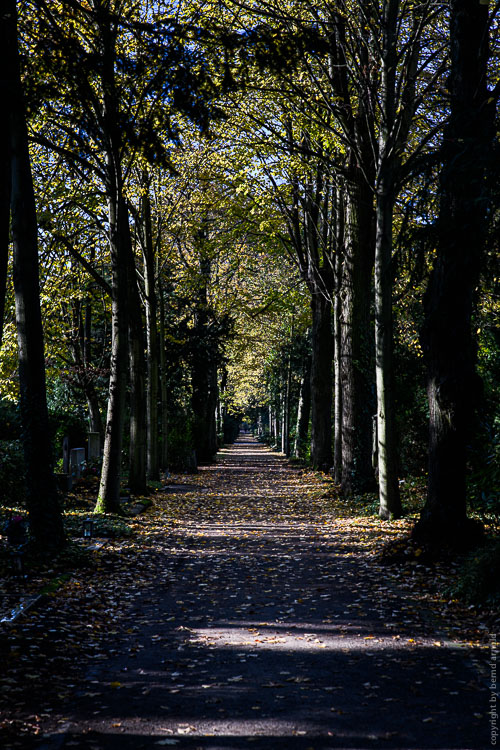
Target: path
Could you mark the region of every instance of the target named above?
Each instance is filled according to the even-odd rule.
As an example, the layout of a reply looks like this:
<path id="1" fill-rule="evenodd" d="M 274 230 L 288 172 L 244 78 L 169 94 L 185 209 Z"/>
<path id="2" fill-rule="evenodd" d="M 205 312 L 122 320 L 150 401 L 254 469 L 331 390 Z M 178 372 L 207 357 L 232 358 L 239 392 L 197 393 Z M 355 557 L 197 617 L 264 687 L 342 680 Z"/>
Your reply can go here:
<path id="1" fill-rule="evenodd" d="M 483 748 L 490 747 L 486 679 L 473 665 L 474 650 L 446 638 L 422 608 L 415 592 L 380 578 L 364 550 L 364 523 L 331 522 L 314 486 L 306 503 L 308 474 L 289 469 L 283 459 L 246 436 L 220 454 L 217 466 L 205 469 L 193 482 L 206 488 L 178 498 L 181 517 L 153 532 L 143 560 L 122 579 L 123 612 L 118 633 L 111 622 L 107 654 L 99 654 L 63 710 L 47 719 L 42 746 L 48 750 L 78 748 L 89 750 L 126 750 L 170 746 L 182 749 L 326 750 L 336 748 Z"/>

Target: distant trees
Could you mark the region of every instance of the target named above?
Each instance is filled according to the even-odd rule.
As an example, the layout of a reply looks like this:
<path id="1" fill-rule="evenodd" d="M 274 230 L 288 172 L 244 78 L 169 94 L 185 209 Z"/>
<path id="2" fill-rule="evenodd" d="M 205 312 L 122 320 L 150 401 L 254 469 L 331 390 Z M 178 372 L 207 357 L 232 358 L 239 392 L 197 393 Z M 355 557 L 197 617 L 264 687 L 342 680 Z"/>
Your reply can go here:
<path id="1" fill-rule="evenodd" d="M 212 461 L 224 432 L 224 414 L 251 409 L 274 444 L 334 476 L 347 496 L 379 488 L 381 518 L 399 517 L 400 444 L 406 442 L 396 395 L 404 377 L 394 353 L 394 311 L 403 310 L 408 330 L 399 329 L 398 350 L 411 347 L 415 358 L 426 357 L 431 426 L 429 497 L 416 533 L 457 536 L 467 527 L 465 467 L 477 381 L 474 372 L 474 301 L 478 293 L 481 250 L 492 213 L 487 186 L 494 141 L 498 88 L 487 84 L 497 58 L 489 59 L 488 37 L 498 20 L 485 4 L 358 0 L 333 4 L 268 2 L 265 9 L 229 1 L 225 4 L 206 2 L 193 20 L 189 3 L 175 9 L 123 0 L 64 0 L 56 7 L 45 0 L 31 0 L 20 9 L 23 82 L 29 104 L 29 134 L 35 173 L 46 306 L 59 273 L 61 293 L 46 318 L 51 373 L 64 364 L 88 410 L 93 430 L 104 433 L 104 451 L 97 512 L 119 512 L 124 454 L 128 460 L 127 483 L 132 492 L 142 495 L 170 464 Z M 16 219 L 19 194 L 27 195 L 27 162 L 11 160 L 25 133 L 1 122 L 0 308 L 5 296 L 10 204 L 19 317 L 21 284 L 30 280 L 18 248 L 31 246 L 32 267 L 36 253 L 34 218 L 21 225 Z M 422 288 L 428 283 L 421 351 L 416 335 Z M 25 183 L 9 179 L 12 165 Z M 40 321 L 28 327 L 40 338 Z M 442 22 L 450 16 L 450 41 Z M 101 415 L 107 395 L 106 427 Z M 412 274 L 401 262 L 410 257 Z M 375 437 L 376 471 L 371 463 Z M 39 282 L 31 276 L 31 295 Z M 29 242 L 18 240 L 29 229 Z"/>

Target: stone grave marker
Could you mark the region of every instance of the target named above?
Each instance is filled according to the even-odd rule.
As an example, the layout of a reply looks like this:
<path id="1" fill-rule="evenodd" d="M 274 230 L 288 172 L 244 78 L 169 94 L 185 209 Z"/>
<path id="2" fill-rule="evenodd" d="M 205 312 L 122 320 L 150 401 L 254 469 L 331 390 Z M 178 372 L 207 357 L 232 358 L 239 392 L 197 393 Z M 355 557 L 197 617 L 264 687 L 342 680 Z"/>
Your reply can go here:
<path id="1" fill-rule="evenodd" d="M 70 470 L 73 477 L 76 481 L 80 478 L 83 464 L 85 463 L 85 448 L 75 448 L 70 450 Z"/>

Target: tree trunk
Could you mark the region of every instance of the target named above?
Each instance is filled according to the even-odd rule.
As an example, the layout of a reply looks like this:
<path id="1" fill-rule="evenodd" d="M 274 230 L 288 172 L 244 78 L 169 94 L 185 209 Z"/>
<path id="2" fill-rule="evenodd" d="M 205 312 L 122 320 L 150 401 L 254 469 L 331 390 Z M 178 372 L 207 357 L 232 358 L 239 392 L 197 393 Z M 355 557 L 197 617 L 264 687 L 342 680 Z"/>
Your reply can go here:
<path id="1" fill-rule="evenodd" d="M 148 478 L 159 481 L 158 417 L 159 366 L 158 347 L 157 302 L 155 275 L 155 262 L 152 233 L 151 210 L 149 196 L 146 192 L 143 198 L 143 206 L 142 217 L 144 238 L 143 245 L 146 312 L 147 364 L 147 467 Z"/>
<path id="2" fill-rule="evenodd" d="M 399 490 L 395 403 L 394 396 L 393 333 L 392 304 L 392 233 L 394 198 L 391 190 L 392 182 L 390 176 L 387 181 L 391 186 L 387 190 L 384 178 L 379 181 L 377 197 L 377 220 L 375 274 L 375 345 L 376 367 L 378 463 L 379 497 L 380 502 L 379 513 L 381 518 L 388 519 L 401 517 L 402 511 Z"/>
<path id="3" fill-rule="evenodd" d="M 5 112 L 0 119 L 0 347 L 3 339 L 3 328 L 7 280 L 10 234 L 11 171 L 10 121 Z M 1 66 L 4 71 L 8 70 L 7 59 L 9 47 L 9 35 L 8 20 L 0 17 L 0 44 Z M 0 80 L 0 101 L 7 103 L 12 95 L 9 91 L 9 82 L 5 74 Z"/>
<path id="4" fill-rule="evenodd" d="M 334 362 L 334 416 L 333 420 L 334 440 L 334 479 L 337 484 L 341 484 L 342 474 L 342 429 L 343 417 L 342 413 L 343 409 L 342 376 L 342 355 L 341 296 L 341 262 L 340 243 L 338 243 L 335 262 L 336 272 L 336 284 L 333 309 L 334 320 L 333 325 L 334 354 L 333 358 Z"/>
<path id="5" fill-rule="evenodd" d="M 120 236 L 122 232 L 121 225 L 124 220 L 128 220 L 128 215 L 123 216 L 124 200 L 115 201 L 113 196 L 108 197 L 111 266 L 112 278 L 112 339 L 108 404 L 102 467 L 98 499 L 95 508 L 95 513 L 121 513 L 120 496 L 121 461 L 127 377 L 127 360 L 128 352 L 127 267 L 122 258 Z"/>
<path id="6" fill-rule="evenodd" d="M 104 12 L 99 18 L 99 31 L 101 43 L 101 78 L 103 97 L 102 125 L 106 143 L 106 187 L 109 215 L 109 232 L 112 284 L 112 342 L 109 395 L 102 470 L 96 512 L 121 513 L 119 497 L 121 472 L 121 460 L 127 375 L 127 360 L 130 353 L 131 385 L 131 440 L 130 453 L 132 462 L 130 474 L 131 489 L 141 492 L 145 491 L 144 425 L 145 421 L 143 368 L 144 352 L 142 337 L 142 319 L 131 240 L 127 205 L 125 200 L 121 159 L 123 138 L 118 111 L 118 96 L 115 80 L 116 46 L 116 28 L 109 13 Z"/>
<path id="7" fill-rule="evenodd" d="M 101 447 L 103 443 L 104 431 L 99 401 L 94 383 L 92 379 L 92 306 L 89 300 L 85 306 L 84 323 L 84 333 L 83 358 L 85 381 L 85 393 L 88 406 L 90 431 L 99 434 Z"/>
<path id="8" fill-rule="evenodd" d="M 398 518 L 402 513 L 399 489 L 394 388 L 392 291 L 393 285 L 392 254 L 393 215 L 396 193 L 397 144 L 394 140 L 397 58 L 397 39 L 399 0 L 384 0 L 383 6 L 380 87 L 381 119 L 379 131 L 376 191 L 375 289 L 375 344 L 377 407 L 377 442 L 380 515 L 383 519 Z"/>
<path id="9" fill-rule="evenodd" d="M 65 536 L 53 472 L 53 460 L 47 413 L 43 331 L 40 305 L 36 210 L 28 144 L 28 140 L 17 44 L 17 9 L 15 0 L 9 0 L 5 5 L 0 22 L 3 33 L 4 74 L 9 73 L 10 94 L 7 99 L 10 140 L 12 186 L 11 191 L 11 209 L 13 249 L 13 272 L 19 357 L 20 402 L 22 422 L 22 435 L 26 469 L 27 501 L 31 537 L 38 550 L 50 556 L 59 551 L 65 545 Z"/>
<path id="10" fill-rule="evenodd" d="M 451 113 L 443 138 L 443 164 L 440 178 L 441 200 L 438 224 L 438 253 L 425 296 L 425 319 L 422 340 L 428 375 L 428 391 L 430 415 L 429 476 L 427 500 L 414 531 L 415 537 L 441 546 L 448 543 L 458 547 L 475 543 L 482 530 L 480 524 L 467 518 L 466 493 L 466 449 L 471 436 L 474 412 L 481 385 L 475 369 L 476 349 L 471 322 L 475 290 L 479 280 L 480 264 L 487 224 L 488 198 L 485 179 L 493 161 L 495 98 L 487 89 L 488 34 L 488 4 L 463 0 L 452 0 L 450 19 L 451 71 L 449 82 L 451 97 Z"/>
<path id="11" fill-rule="evenodd" d="M 201 358 L 196 357 L 192 372 L 192 406 L 194 415 L 193 436 L 197 459 L 197 463 L 212 463 L 217 451 L 216 434 L 217 381 L 217 371 L 216 364 Z"/>
<path id="12" fill-rule="evenodd" d="M 288 458 L 290 455 L 290 427 L 291 405 L 291 381 L 292 375 L 291 356 L 289 353 L 283 386 L 283 420 L 282 443 L 282 451 Z"/>
<path id="13" fill-rule="evenodd" d="M 210 259 L 202 258 L 200 262 L 200 286 L 194 323 L 195 345 L 192 361 L 192 406 L 194 417 L 194 425 L 193 438 L 198 463 L 212 463 L 217 452 L 216 429 L 216 411 L 218 394 L 217 373 L 218 356 L 217 347 L 218 343 L 214 336 L 210 337 L 211 322 L 208 304 L 208 297 L 207 288 L 210 277 Z"/>
<path id="14" fill-rule="evenodd" d="M 147 433 L 146 367 L 144 333 L 142 309 L 138 285 L 137 272 L 130 231 L 128 208 L 125 203 L 123 211 L 124 216 L 122 245 L 121 250 L 123 263 L 127 265 L 128 332 L 129 338 L 130 394 L 130 435 L 128 484 L 132 493 L 142 495 L 147 494 L 147 463 L 146 459 Z"/>
<path id="15" fill-rule="evenodd" d="M 298 404 L 295 441 L 293 454 L 295 458 L 302 459 L 305 457 L 307 445 L 309 429 L 311 398 L 311 356 L 307 355 L 304 361 L 303 370 L 300 383 L 299 402 Z"/>
<path id="16" fill-rule="evenodd" d="M 313 467 L 322 471 L 328 471 L 332 465 L 332 359 L 333 351 L 332 346 L 331 303 L 320 291 L 316 291 L 311 297 L 312 321 L 312 349 L 311 372 L 311 462 Z"/>
<path id="17" fill-rule="evenodd" d="M 373 490 L 376 486 L 371 460 L 371 421 L 375 406 L 374 400 L 372 331 L 370 317 L 370 307 L 372 296 L 372 273 L 374 261 L 374 241 L 373 228 L 374 224 L 372 191 L 361 172 L 355 169 L 348 190 L 341 290 L 340 359 L 342 398 L 342 435 L 341 440 L 342 462 L 341 484 L 343 492 L 347 495 Z"/>
<path id="18" fill-rule="evenodd" d="M 72 316 L 71 322 L 74 333 L 69 340 L 69 345 L 76 368 L 78 383 L 87 402 L 89 415 L 89 431 L 99 433 L 101 446 L 103 442 L 103 427 L 98 398 L 92 377 L 92 358 L 91 335 L 92 315 L 90 301 L 85 306 L 85 312 L 82 320 L 82 307 L 78 299 L 72 304 L 72 311 L 68 311 L 68 316 Z"/>
<path id="19" fill-rule="evenodd" d="M 159 355 L 160 377 L 160 403 L 161 412 L 160 416 L 161 428 L 161 440 L 159 448 L 159 457 L 160 469 L 165 472 L 168 470 L 168 384 L 166 358 L 165 343 L 165 313 L 164 292 L 160 285 L 160 291 L 159 298 L 160 304 Z"/>

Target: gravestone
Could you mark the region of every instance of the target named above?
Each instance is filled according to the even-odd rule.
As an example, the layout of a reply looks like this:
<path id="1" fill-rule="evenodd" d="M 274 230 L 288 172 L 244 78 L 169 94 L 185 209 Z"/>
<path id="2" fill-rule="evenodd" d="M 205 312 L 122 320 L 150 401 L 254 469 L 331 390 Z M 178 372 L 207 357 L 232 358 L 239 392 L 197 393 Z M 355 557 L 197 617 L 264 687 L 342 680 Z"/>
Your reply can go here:
<path id="1" fill-rule="evenodd" d="M 74 479 L 77 480 L 80 478 L 83 464 L 85 463 L 85 448 L 76 448 L 70 450 L 70 471 Z"/>
<path id="2" fill-rule="evenodd" d="M 100 435 L 98 432 L 88 432 L 88 460 L 97 459 L 100 457 L 101 450 Z"/>

